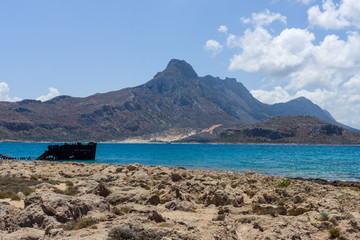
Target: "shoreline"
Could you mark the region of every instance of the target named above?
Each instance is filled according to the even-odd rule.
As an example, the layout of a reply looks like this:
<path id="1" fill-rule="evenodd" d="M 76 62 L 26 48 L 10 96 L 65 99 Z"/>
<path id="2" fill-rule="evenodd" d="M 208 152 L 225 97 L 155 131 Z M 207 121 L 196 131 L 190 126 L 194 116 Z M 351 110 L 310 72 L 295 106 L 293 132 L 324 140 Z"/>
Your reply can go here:
<path id="1" fill-rule="evenodd" d="M 360 181 L 336 179 L 331 180 L 323 178 L 300 177 L 282 176 L 274 174 L 268 174 L 258 173 L 266 176 L 291 179 L 296 180 L 307 181 L 316 183 L 324 185 L 329 185 L 339 187 L 351 187 L 360 188 Z M 3 161 L 14 161 L 37 162 L 42 162 L 65 163 L 70 163 L 93 164 L 100 164 L 118 166 L 124 165 L 125 164 L 104 163 L 100 162 L 96 162 L 96 160 L 89 160 L 94 162 L 87 162 L 87 160 L 80 160 L 76 161 L 72 160 L 63 160 L 59 161 L 55 160 L 53 161 L 49 161 L 33 159 L 16 159 L 12 160 L 6 159 L 0 159 L 0 163 Z M 213 171 L 217 172 L 234 173 L 244 173 L 247 171 L 231 171 L 214 169 L 196 168 L 188 168 L 180 166 L 176 166 L 154 165 L 140 164 L 141 165 L 149 167 L 155 167 L 176 168 L 186 170 Z M 139 164 L 135 162 L 129 164 Z M 253 170 L 247 169 L 251 172 Z"/>
<path id="2" fill-rule="evenodd" d="M 171 144 L 178 145 L 182 144 L 193 145 L 263 145 L 276 146 L 280 145 L 289 146 L 360 146 L 360 144 L 312 144 L 292 143 L 269 143 L 249 142 L 247 143 L 243 142 L 235 143 L 207 142 L 176 142 L 178 141 L 173 142 L 169 141 L 169 142 L 158 141 L 160 142 L 152 141 L 129 141 L 123 140 L 125 141 L 100 141 L 96 143 L 101 144 Z M 75 143 L 79 141 L 65 141 L 59 142 L 53 141 L 55 142 L 47 141 L 26 141 L 6 140 L 2 140 L 0 143 L 43 143 L 52 144 L 71 143 Z M 88 142 L 92 142 L 90 141 L 80 141 L 83 143 Z"/>

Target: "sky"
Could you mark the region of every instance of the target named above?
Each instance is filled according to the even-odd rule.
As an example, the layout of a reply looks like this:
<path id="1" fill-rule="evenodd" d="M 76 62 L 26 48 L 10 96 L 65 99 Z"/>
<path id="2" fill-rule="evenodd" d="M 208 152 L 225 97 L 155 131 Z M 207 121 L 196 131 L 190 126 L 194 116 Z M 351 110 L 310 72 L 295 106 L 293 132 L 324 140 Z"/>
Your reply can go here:
<path id="1" fill-rule="evenodd" d="M 360 0 L 354 0 L 190 0 L 103 0 L 0 0 L 0 101 L 18 101 L 22 99 L 34 99 L 45 101 L 60 94 L 82 97 L 139 85 L 148 81 L 158 72 L 163 70 L 171 59 L 181 59 L 191 64 L 199 76 L 212 75 L 222 78 L 233 77 L 244 84 L 256 98 L 265 103 L 285 102 L 303 95 L 328 111 L 340 122 L 360 129 Z"/>

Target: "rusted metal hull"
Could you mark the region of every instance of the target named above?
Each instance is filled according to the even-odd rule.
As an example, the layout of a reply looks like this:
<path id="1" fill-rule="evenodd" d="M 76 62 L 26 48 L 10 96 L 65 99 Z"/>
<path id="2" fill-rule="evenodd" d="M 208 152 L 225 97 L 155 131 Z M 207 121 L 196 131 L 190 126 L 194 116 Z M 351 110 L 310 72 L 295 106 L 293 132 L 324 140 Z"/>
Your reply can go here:
<path id="1" fill-rule="evenodd" d="M 37 158 L 37 160 L 95 160 L 96 150 L 96 143 L 91 142 L 87 144 L 75 143 L 77 144 L 69 144 L 65 143 L 64 145 L 50 145 L 48 146 L 48 150 L 43 153 L 42 155 Z"/>
<path id="2" fill-rule="evenodd" d="M 3 154 L 1 154 L 0 157 L 0 159 L 7 160 L 14 160 L 18 158 L 13 157 Z"/>

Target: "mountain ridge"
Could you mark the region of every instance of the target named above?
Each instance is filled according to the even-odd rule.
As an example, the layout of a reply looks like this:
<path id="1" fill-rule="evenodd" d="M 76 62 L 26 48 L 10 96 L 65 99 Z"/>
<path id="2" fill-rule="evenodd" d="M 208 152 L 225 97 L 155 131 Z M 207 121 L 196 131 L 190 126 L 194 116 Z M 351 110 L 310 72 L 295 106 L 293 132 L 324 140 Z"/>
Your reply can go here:
<path id="1" fill-rule="evenodd" d="M 242 83 L 238 82 L 233 78 L 222 79 L 208 75 L 200 78 L 189 63 L 182 60 L 171 59 L 164 71 L 158 73 L 149 81 L 138 86 L 105 93 L 99 93 L 82 98 L 67 96 L 59 96 L 45 102 L 33 100 L 25 100 L 13 103 L 7 102 L 0 102 L 0 140 L 35 141 L 119 141 L 135 137 L 151 138 L 162 135 L 185 135 L 195 131 L 206 129 L 214 125 L 221 124 L 223 128 L 252 124 L 263 121 L 272 116 L 281 115 L 314 115 L 327 122 L 338 123 L 329 114 L 309 100 L 302 99 L 290 101 L 286 103 L 270 105 L 262 103 L 252 96 Z"/>
<path id="2" fill-rule="evenodd" d="M 259 143 L 306 144 L 325 144 L 348 145 L 356 145 L 360 144 L 360 133 L 351 131 L 340 126 L 334 125 L 321 120 L 317 117 L 305 115 L 303 116 L 280 116 L 272 117 L 262 122 L 255 124 L 233 129 L 227 129 L 220 133 L 218 138 L 214 138 L 213 142 L 222 143 Z"/>

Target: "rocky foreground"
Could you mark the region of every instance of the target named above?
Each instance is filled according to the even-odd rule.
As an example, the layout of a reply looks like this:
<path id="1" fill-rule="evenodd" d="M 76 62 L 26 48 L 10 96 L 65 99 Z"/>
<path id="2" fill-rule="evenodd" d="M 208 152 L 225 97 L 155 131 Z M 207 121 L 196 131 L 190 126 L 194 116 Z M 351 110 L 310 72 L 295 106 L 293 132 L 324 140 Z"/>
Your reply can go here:
<path id="1" fill-rule="evenodd" d="M 0 209 L 0 239 L 138 239 L 269 239 L 360 239 L 360 189 L 357 185 L 339 187 L 302 180 L 265 176 L 249 171 L 245 173 L 233 173 L 203 170 L 187 170 L 179 168 L 153 167 L 136 164 L 128 165 L 117 165 L 49 162 L 0 161 Z"/>

